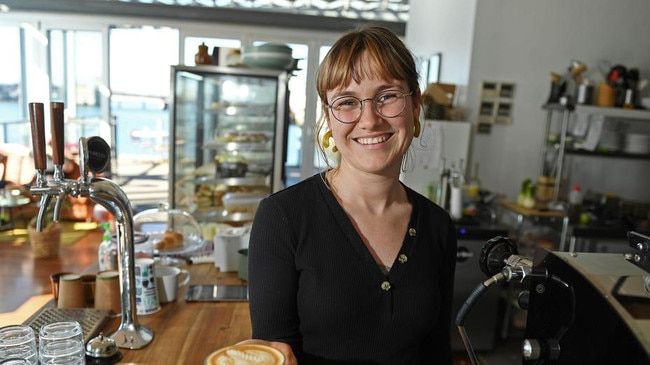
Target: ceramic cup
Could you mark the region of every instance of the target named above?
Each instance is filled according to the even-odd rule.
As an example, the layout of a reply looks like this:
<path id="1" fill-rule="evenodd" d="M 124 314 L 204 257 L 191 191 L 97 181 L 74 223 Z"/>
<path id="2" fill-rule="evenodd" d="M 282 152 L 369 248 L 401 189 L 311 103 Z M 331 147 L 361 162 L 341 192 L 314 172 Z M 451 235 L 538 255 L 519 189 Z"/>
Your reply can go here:
<path id="1" fill-rule="evenodd" d="M 74 274 L 67 274 L 60 277 L 59 288 L 58 308 L 86 308 L 86 297 L 84 285 L 80 275 Z"/>
<path id="2" fill-rule="evenodd" d="M 267 346 L 255 344 L 239 344 L 218 350 L 208 355 L 204 363 L 206 365 L 231 364 L 239 364 L 246 365 L 250 364 L 267 365 L 285 365 L 285 356 L 277 349 Z"/>
<path id="3" fill-rule="evenodd" d="M 176 300 L 178 289 L 188 284 L 190 280 L 190 275 L 188 271 L 177 267 L 169 266 L 155 266 L 155 278 L 159 301 L 162 303 L 172 302 Z"/>
<path id="4" fill-rule="evenodd" d="M 94 307 L 97 309 L 107 309 L 117 313 L 121 313 L 121 296 L 120 289 L 119 272 L 110 270 L 108 271 L 99 272 L 96 276 L 95 287 L 95 294 Z"/>
<path id="5" fill-rule="evenodd" d="M 9 359 L 20 359 L 27 360 L 27 363 L 32 364 L 38 364 L 38 352 L 36 347 L 35 334 L 31 327 L 24 325 L 11 325 L 0 328 L 0 360 Z"/>
<path id="6" fill-rule="evenodd" d="M 137 315 L 144 315 L 154 313 L 160 310 L 160 304 L 157 293 L 154 271 L 154 260 L 149 258 L 139 258 L 135 260 L 135 281 L 136 303 Z"/>

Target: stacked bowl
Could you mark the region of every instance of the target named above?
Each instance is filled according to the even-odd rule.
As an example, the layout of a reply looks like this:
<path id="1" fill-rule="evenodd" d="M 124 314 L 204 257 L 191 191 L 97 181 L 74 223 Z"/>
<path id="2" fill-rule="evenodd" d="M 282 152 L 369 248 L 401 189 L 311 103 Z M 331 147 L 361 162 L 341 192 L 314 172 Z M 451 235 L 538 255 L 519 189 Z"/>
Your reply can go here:
<path id="1" fill-rule="evenodd" d="M 624 152 L 632 154 L 650 154 L 650 134 L 638 133 L 627 133 L 625 141 L 625 145 Z"/>
<path id="2" fill-rule="evenodd" d="M 292 56 L 292 49 L 288 46 L 284 44 L 278 44 L 266 43 L 266 44 L 246 46 L 242 48 L 242 62 L 249 67 L 258 68 L 285 70 L 289 69 L 292 65 L 294 60 Z"/>

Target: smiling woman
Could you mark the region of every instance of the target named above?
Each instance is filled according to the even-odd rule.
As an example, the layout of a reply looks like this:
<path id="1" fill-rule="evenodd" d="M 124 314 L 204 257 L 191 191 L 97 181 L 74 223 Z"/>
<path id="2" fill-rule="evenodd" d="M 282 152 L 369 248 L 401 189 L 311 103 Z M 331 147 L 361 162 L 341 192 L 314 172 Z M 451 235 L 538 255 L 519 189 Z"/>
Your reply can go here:
<path id="1" fill-rule="evenodd" d="M 272 195 L 260 202 L 251 232 L 249 247 L 249 290 L 253 339 L 283 351 L 287 359 L 286 365 L 339 364 L 360 363 L 410 365 L 426 363 L 452 364 L 449 329 L 456 250 L 455 230 L 448 213 L 399 181 L 402 161 L 414 136 L 419 132 L 420 94 L 416 64 L 412 54 L 395 34 L 384 28 L 368 27 L 349 32 L 334 44 L 320 66 L 316 84 L 321 101 L 324 121 L 320 121 L 323 151 L 338 151 L 339 161 L 326 170 Z"/>

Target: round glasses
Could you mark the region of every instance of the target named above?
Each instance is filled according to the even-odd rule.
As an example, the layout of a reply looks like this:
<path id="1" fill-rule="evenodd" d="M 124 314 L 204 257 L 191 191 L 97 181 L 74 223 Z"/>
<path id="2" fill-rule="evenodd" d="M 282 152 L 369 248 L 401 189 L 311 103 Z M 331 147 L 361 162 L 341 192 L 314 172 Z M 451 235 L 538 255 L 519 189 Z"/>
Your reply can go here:
<path id="1" fill-rule="evenodd" d="M 360 118 L 363 112 L 364 102 L 368 101 L 372 101 L 375 111 L 381 116 L 385 118 L 391 118 L 396 117 L 404 111 L 406 106 L 406 97 L 412 95 L 413 91 L 407 93 L 403 93 L 398 90 L 387 90 L 377 94 L 372 98 L 360 99 L 353 96 L 342 96 L 335 99 L 329 105 L 325 104 L 329 109 L 333 116 L 340 122 L 346 124 L 356 123 Z"/>

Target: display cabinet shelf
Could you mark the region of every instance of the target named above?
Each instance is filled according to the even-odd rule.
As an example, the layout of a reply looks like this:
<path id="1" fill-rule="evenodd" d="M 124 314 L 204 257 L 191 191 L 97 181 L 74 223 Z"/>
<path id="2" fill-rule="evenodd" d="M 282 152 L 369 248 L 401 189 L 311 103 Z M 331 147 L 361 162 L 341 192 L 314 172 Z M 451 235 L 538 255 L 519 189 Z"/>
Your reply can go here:
<path id="1" fill-rule="evenodd" d="M 250 219 L 256 207 L 249 205 L 243 211 L 237 206 L 232 212 L 225 209 L 223 198 L 226 194 L 247 194 L 253 192 L 261 198 L 284 187 L 285 123 L 287 119 L 287 84 L 289 75 L 286 71 L 240 67 L 234 68 L 214 66 L 172 66 L 171 130 L 170 167 L 170 207 L 192 211 L 199 223 L 218 222 L 237 222 Z"/>

